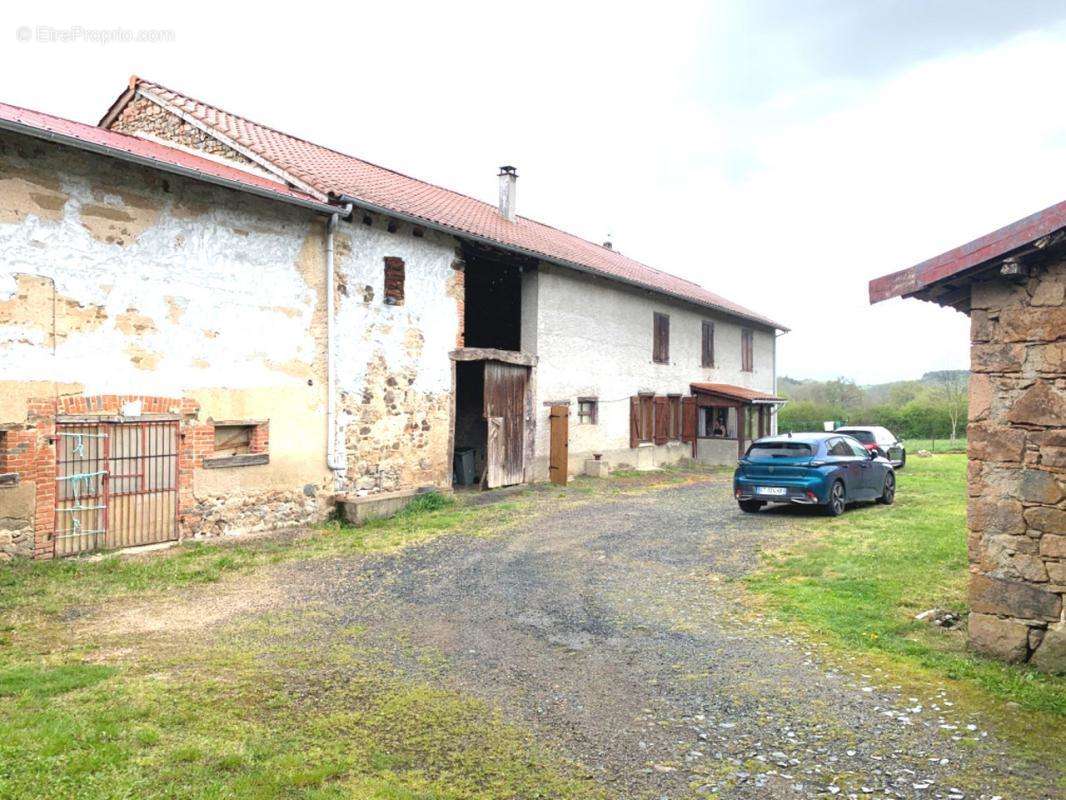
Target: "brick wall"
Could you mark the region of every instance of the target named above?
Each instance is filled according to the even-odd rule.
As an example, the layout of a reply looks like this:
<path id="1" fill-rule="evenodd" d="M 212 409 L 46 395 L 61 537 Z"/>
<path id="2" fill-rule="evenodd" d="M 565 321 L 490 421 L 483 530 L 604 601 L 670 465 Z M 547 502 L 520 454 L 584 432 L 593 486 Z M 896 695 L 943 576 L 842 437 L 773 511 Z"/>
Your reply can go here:
<path id="1" fill-rule="evenodd" d="M 968 523 L 970 570 L 970 643 L 976 650 L 995 657 L 1051 671 L 1066 670 L 1066 620 L 1063 615 L 1063 597 L 1066 593 L 1066 305 L 1066 261 L 1039 268 L 1029 279 L 1016 283 L 1001 279 L 975 284 L 972 289 Z"/>

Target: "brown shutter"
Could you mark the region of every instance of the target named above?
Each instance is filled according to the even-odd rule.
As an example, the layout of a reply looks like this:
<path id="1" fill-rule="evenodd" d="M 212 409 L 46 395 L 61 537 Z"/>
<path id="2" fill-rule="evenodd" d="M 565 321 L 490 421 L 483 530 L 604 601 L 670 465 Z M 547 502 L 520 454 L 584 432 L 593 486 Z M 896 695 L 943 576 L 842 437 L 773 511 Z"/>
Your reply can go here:
<path id="1" fill-rule="evenodd" d="M 656 312 L 653 315 L 653 361 L 660 363 L 669 363 L 669 316 Z"/>
<path id="2" fill-rule="evenodd" d="M 639 418 L 640 412 L 640 398 L 637 396 L 632 396 L 630 400 L 630 447 L 634 449 L 638 447 L 640 439 L 639 433 L 640 431 L 640 422 Z"/>
<path id="3" fill-rule="evenodd" d="M 669 417 L 668 398 L 664 397 L 656 397 L 654 400 L 654 442 L 658 445 L 664 444 L 669 439 Z"/>
<path id="4" fill-rule="evenodd" d="M 684 397 L 681 401 L 682 431 L 681 437 L 683 442 L 689 443 L 694 442 L 696 437 L 697 417 L 697 407 L 695 397 Z"/>
<path id="5" fill-rule="evenodd" d="M 714 323 L 709 321 L 702 322 L 702 367 L 714 367 Z"/>

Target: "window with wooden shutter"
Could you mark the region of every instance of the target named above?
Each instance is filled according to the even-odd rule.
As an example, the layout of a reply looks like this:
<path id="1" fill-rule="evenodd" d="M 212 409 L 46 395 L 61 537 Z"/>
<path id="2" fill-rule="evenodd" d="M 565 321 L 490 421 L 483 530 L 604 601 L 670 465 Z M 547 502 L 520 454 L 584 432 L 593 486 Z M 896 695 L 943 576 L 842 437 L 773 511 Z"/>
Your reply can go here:
<path id="1" fill-rule="evenodd" d="M 654 431 L 654 395 L 640 395 L 640 442 L 647 443 L 653 441 Z"/>
<path id="2" fill-rule="evenodd" d="M 384 303 L 390 305 L 403 305 L 405 294 L 405 264 L 402 258 L 395 257 L 384 257 Z"/>
<path id="3" fill-rule="evenodd" d="M 753 330 L 749 329 L 742 329 L 742 371 L 751 372 L 754 370 L 753 337 Z"/>
<path id="4" fill-rule="evenodd" d="M 701 362 L 703 367 L 714 367 L 714 323 L 709 321 L 702 321 L 702 345 L 701 349 L 702 357 Z"/>
<path id="5" fill-rule="evenodd" d="M 669 395 L 667 399 L 669 415 L 668 434 L 669 440 L 674 441 L 681 439 L 681 399 L 680 395 Z"/>
<path id="6" fill-rule="evenodd" d="M 648 394 L 635 395 L 630 398 L 630 447 L 634 448 L 643 443 L 649 443 L 653 441 L 655 436 L 656 416 L 655 412 L 656 408 L 654 395 Z"/>
<path id="7" fill-rule="evenodd" d="M 696 438 L 697 426 L 697 407 L 695 397 L 686 397 L 681 399 L 681 407 L 682 425 L 681 437 L 682 441 L 688 443 L 694 442 Z"/>
<path id="8" fill-rule="evenodd" d="M 669 437 L 669 409 L 668 398 L 664 397 L 654 397 L 654 444 L 659 445 L 666 443 Z"/>
<path id="9" fill-rule="evenodd" d="M 665 364 L 669 362 L 669 315 L 656 312 L 653 315 L 653 362 Z"/>

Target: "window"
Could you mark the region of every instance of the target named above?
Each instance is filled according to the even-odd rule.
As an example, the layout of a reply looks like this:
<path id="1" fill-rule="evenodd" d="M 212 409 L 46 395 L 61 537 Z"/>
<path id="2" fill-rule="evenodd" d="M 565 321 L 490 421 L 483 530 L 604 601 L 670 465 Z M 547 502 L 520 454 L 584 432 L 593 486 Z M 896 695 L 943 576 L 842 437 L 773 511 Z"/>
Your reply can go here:
<path id="1" fill-rule="evenodd" d="M 851 457 L 854 455 L 850 447 L 844 439 L 837 438 L 830 441 L 827 446 L 827 454 L 831 456 Z"/>
<path id="2" fill-rule="evenodd" d="M 862 445 L 856 441 L 849 441 L 845 440 L 851 450 L 853 455 L 860 458 L 870 458 L 870 452 Z"/>
<path id="3" fill-rule="evenodd" d="M 252 424 L 215 424 L 214 429 L 214 454 L 219 455 L 234 455 L 251 452 L 252 441 L 256 425 Z"/>
<path id="4" fill-rule="evenodd" d="M 653 441 L 654 432 L 654 394 L 642 394 L 630 397 L 630 447 L 635 448 L 640 444 Z"/>
<path id="5" fill-rule="evenodd" d="M 701 438 L 721 438 L 736 439 L 736 409 L 732 407 L 701 407 L 698 434 Z"/>
<path id="6" fill-rule="evenodd" d="M 714 367 L 714 323 L 709 321 L 702 321 L 702 333 L 701 362 L 703 367 Z"/>
<path id="7" fill-rule="evenodd" d="M 584 424 L 595 425 L 598 421 L 598 402 L 596 398 L 578 398 L 578 420 L 579 424 Z"/>
<path id="8" fill-rule="evenodd" d="M 793 458 L 810 457 L 813 453 L 812 447 L 806 443 L 786 441 L 770 441 L 752 444 L 747 453 L 747 457 L 762 458 Z"/>
<path id="9" fill-rule="evenodd" d="M 837 432 L 849 435 L 856 439 L 860 442 L 866 444 L 871 444 L 875 443 L 875 437 L 873 433 L 867 430 L 849 429 L 837 429 Z"/>
<path id="10" fill-rule="evenodd" d="M 639 399 L 640 401 L 640 442 L 652 442 L 654 433 L 654 395 L 641 395 Z"/>
<path id="11" fill-rule="evenodd" d="M 216 421 L 212 423 L 213 431 L 212 450 L 204 454 L 203 467 L 208 468 L 251 465 L 269 463 L 269 420 L 237 420 L 235 421 Z"/>
<path id="12" fill-rule="evenodd" d="M 405 290 L 405 265 L 403 259 L 396 257 L 384 257 L 384 302 L 389 305 L 403 305 Z"/>
<path id="13" fill-rule="evenodd" d="M 742 329 L 742 335 L 741 339 L 742 349 L 742 367 L 742 371 L 751 372 L 754 370 L 753 343 L 754 338 L 752 329 Z"/>
<path id="14" fill-rule="evenodd" d="M 655 312 L 653 316 L 653 362 L 665 364 L 669 362 L 669 316 L 661 313 Z"/>
<path id="15" fill-rule="evenodd" d="M 668 438 L 671 440 L 681 440 L 681 395 L 670 395 L 668 399 Z"/>

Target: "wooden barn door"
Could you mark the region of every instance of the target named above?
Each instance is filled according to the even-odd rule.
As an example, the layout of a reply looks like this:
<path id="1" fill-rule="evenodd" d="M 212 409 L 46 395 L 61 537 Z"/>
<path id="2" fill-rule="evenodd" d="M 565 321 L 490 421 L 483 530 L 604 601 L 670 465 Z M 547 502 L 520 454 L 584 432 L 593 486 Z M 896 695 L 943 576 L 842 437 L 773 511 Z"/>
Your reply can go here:
<path id="1" fill-rule="evenodd" d="M 529 376 L 529 367 L 487 360 L 485 364 L 484 397 L 484 411 L 487 422 L 487 448 L 486 487 L 491 488 L 523 483 L 525 467 L 524 461 L 526 396 Z"/>
<path id="2" fill-rule="evenodd" d="M 568 431 L 569 405 L 553 405 L 550 410 L 550 439 L 549 462 L 549 477 L 551 482 L 565 486 L 568 478 Z"/>

